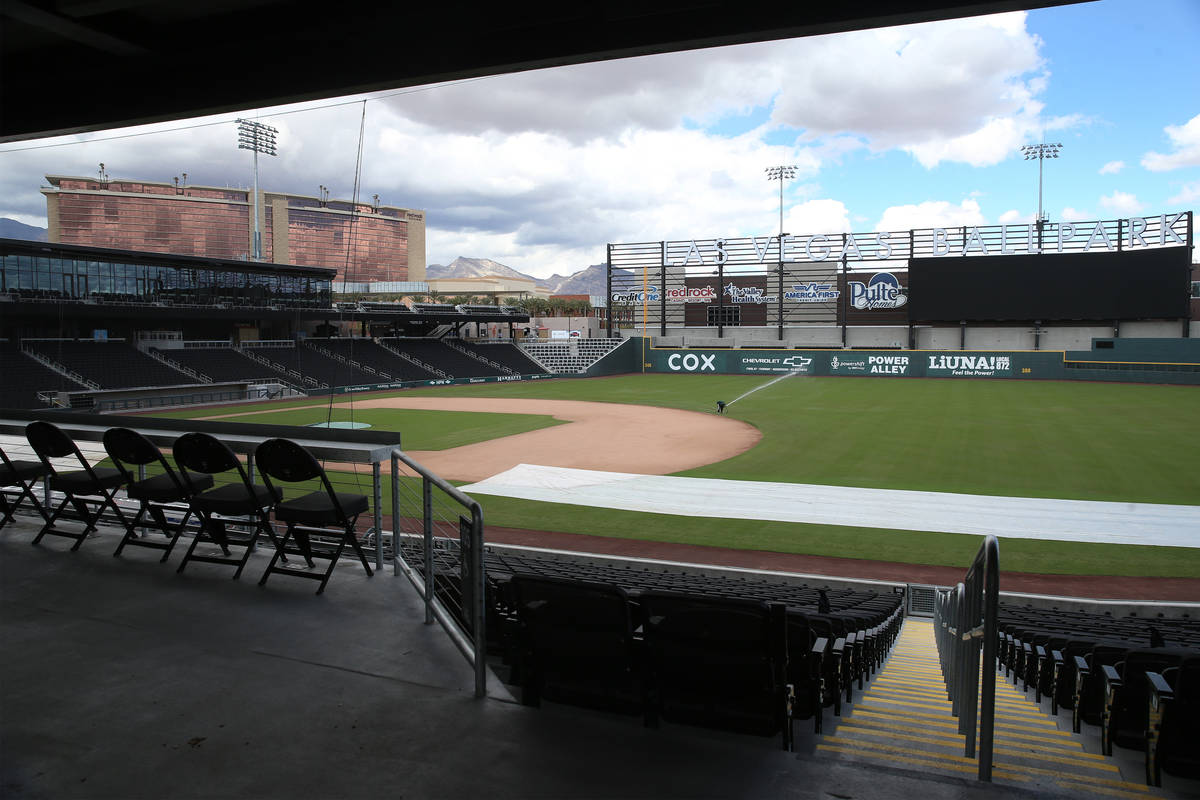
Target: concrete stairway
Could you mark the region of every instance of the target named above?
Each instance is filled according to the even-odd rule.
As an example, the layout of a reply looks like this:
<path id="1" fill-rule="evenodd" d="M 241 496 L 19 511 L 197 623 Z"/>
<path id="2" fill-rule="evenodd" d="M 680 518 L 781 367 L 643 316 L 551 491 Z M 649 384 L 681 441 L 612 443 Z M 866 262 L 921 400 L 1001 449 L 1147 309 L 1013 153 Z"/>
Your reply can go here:
<path id="1" fill-rule="evenodd" d="M 837 722 L 837 728 L 817 744 L 817 754 L 842 760 L 972 779 L 977 775 L 978 761 L 964 757 L 964 737 L 958 733 L 938 663 L 931 621 L 909 617 L 885 666 Z M 1119 763 L 1096 752 L 1087 752 L 1085 737 L 1071 733 L 1069 718 L 1063 724 L 1042 710 L 1017 687 L 985 671 L 985 678 L 996 680 L 996 714 L 993 783 L 1064 795 L 1137 798 L 1170 796 L 1138 782 L 1141 775 L 1123 774 Z"/>

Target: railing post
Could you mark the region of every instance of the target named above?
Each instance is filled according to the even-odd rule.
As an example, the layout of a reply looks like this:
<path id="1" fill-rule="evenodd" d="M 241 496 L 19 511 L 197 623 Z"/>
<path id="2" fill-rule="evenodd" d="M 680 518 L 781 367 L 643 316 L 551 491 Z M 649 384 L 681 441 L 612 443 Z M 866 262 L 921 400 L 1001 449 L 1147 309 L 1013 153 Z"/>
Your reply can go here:
<path id="1" fill-rule="evenodd" d="M 485 624 L 486 618 L 486 584 L 482 508 L 477 502 L 471 506 L 472 520 L 472 579 L 474 584 L 472 618 L 474 642 L 475 697 L 480 698 L 485 697 L 487 692 L 486 638 Z"/>
<path id="2" fill-rule="evenodd" d="M 391 486 L 392 508 L 392 537 L 393 575 L 397 577 L 400 573 L 399 559 L 402 558 L 399 548 L 401 543 L 400 512 L 399 460 L 393 452 L 391 456 Z M 429 614 L 427 610 L 427 624 Z"/>
<path id="3" fill-rule="evenodd" d="M 431 624 L 434 618 L 433 605 L 435 582 L 433 553 L 432 483 L 427 477 L 422 477 L 423 563 L 425 582 L 425 605 L 426 623 Z"/>
<path id="4" fill-rule="evenodd" d="M 372 461 L 374 523 L 376 568 L 381 571 L 383 567 L 382 511 L 382 498 L 381 469 L 379 461 Z M 395 513 L 395 507 L 392 512 Z"/>
<path id="5" fill-rule="evenodd" d="M 992 535 L 985 542 L 983 589 L 983 681 L 981 705 L 979 771 L 978 778 L 982 781 L 991 781 L 994 739 L 996 650 L 999 570 L 998 559 L 998 540 Z"/>

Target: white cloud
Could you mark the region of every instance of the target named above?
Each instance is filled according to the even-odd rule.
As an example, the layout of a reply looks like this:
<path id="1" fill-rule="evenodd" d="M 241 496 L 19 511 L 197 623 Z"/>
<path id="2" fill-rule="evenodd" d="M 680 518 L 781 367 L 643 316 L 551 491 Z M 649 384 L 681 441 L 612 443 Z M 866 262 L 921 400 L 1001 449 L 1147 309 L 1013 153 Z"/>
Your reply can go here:
<path id="1" fill-rule="evenodd" d="M 1032 213 L 1026 214 L 1022 214 L 1015 209 L 1003 212 L 997 219 L 998 224 L 1010 225 L 1017 224 L 1032 224 L 1035 220 L 1036 214 Z"/>
<path id="2" fill-rule="evenodd" d="M 1111 195 L 1103 196 L 1099 199 L 1100 206 L 1106 211 L 1125 216 L 1130 216 L 1138 214 L 1145 208 L 1144 204 L 1140 203 L 1135 195 L 1115 190 Z"/>
<path id="3" fill-rule="evenodd" d="M 1180 193 L 1168 199 L 1167 203 L 1174 204 L 1188 204 L 1200 202 L 1200 181 L 1194 181 L 1184 185 L 1181 189 Z"/>
<path id="4" fill-rule="evenodd" d="M 976 200 L 966 199 L 956 205 L 947 201 L 928 201 L 918 204 L 895 206 L 886 209 L 875 227 L 876 231 L 898 231 L 916 228 L 973 226 L 985 225 L 986 221 Z"/>
<path id="5" fill-rule="evenodd" d="M 1068 222 L 1091 221 L 1096 220 L 1096 216 L 1093 212 L 1085 210 L 1079 210 L 1069 206 L 1064 207 L 1060 215 L 1061 220 Z"/>
<path id="6" fill-rule="evenodd" d="M 785 230 L 797 235 L 804 234 L 835 233 L 848 232 L 852 230 L 849 212 L 842 201 L 826 198 L 810 200 L 787 210 L 785 216 Z"/>
<path id="7" fill-rule="evenodd" d="M 1153 172 L 1166 171 L 1187 167 L 1200 166 L 1200 113 L 1181 126 L 1168 125 L 1164 129 L 1174 150 L 1166 155 L 1153 151 L 1146 153 L 1141 162 L 1143 167 Z"/>
<path id="8" fill-rule="evenodd" d="M 1117 160 L 1108 162 L 1101 167 L 1098 174 L 1104 175 L 1115 174 L 1119 173 L 1125 167 L 1125 163 L 1123 161 Z"/>

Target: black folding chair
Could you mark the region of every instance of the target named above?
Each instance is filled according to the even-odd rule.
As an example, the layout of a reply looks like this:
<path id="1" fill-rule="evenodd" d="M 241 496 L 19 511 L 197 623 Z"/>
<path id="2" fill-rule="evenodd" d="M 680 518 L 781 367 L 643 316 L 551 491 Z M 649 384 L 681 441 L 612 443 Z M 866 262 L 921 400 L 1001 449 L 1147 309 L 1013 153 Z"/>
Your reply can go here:
<path id="1" fill-rule="evenodd" d="M 335 491 L 323 469 L 315 457 L 300 445 L 285 439 L 269 439 L 256 448 L 256 462 L 267 486 L 273 486 L 272 479 L 292 483 L 320 479 L 322 489 L 276 505 L 274 511 L 276 520 L 287 524 L 287 530 L 259 584 L 264 585 L 271 574 L 278 573 L 319 580 L 318 594 L 322 593 L 347 543 L 352 546 L 369 576 L 374 575 L 365 554 L 355 535 L 355 527 L 358 516 L 369 509 L 367 496 Z M 323 573 L 309 572 L 298 568 L 277 566 L 289 554 L 302 555 L 309 568 L 315 567 L 314 557 L 329 560 Z M 324 537 L 337 536 L 337 545 L 312 542 L 309 536 L 309 531 L 322 531 Z"/>
<path id="2" fill-rule="evenodd" d="M 0 487 L 17 487 L 18 493 L 15 500 L 10 500 L 6 493 L 0 489 L 0 528 L 14 519 L 14 513 L 25 500 L 29 501 L 44 521 L 48 520 L 46 512 L 33 490 L 38 480 L 44 479 L 50 472 L 41 461 L 11 460 L 1 447 L 0 450 Z"/>
<path id="3" fill-rule="evenodd" d="M 63 499 L 46 519 L 46 523 L 32 542 L 36 546 L 47 533 L 76 540 L 71 551 L 78 550 L 85 538 L 94 531 L 105 509 L 111 508 L 123 526 L 127 524 L 125 517 L 115 500 L 114 491 L 125 483 L 125 476 L 115 468 L 92 466 L 82 454 L 72 438 L 51 422 L 35 421 L 26 426 L 26 437 L 47 471 L 46 482 L 51 491 L 62 493 Z M 55 523 L 69 504 L 74 507 L 84 524 L 84 528 L 80 533 L 55 527 Z M 66 472 L 57 471 L 51 459 L 75 456 L 82 469 Z M 89 509 L 89 504 L 96 507 L 94 512 Z"/>
<path id="4" fill-rule="evenodd" d="M 118 558 L 127 544 L 164 550 L 160 563 L 166 561 L 193 513 L 189 505 L 178 525 L 172 525 L 165 514 L 171 504 L 186 503 L 194 493 L 211 488 L 215 483 L 211 475 L 192 472 L 185 481 L 169 464 L 158 447 L 140 433 L 128 428 L 113 428 L 104 433 L 103 444 L 114 465 L 125 475 L 127 497 L 140 503 L 136 516 L 126 526 L 126 532 L 113 555 Z M 139 537 L 137 529 L 150 525 L 142 519 L 149 513 L 156 527 L 168 541 L 164 542 Z M 162 468 L 162 473 L 144 478 L 145 467 L 156 463 Z M 137 475 L 130 471 L 129 464 L 139 468 Z"/>
<path id="5" fill-rule="evenodd" d="M 270 509 L 283 498 L 273 487 L 254 485 L 237 455 L 225 444 L 207 433 L 189 433 L 178 437 L 173 446 L 174 456 L 190 496 L 189 507 L 201 519 L 201 526 L 176 571 L 182 573 L 189 561 L 233 565 L 237 567 L 232 579 L 238 579 L 256 545 L 259 535 L 265 531 L 278 548 L 279 542 L 268 521 Z M 193 474 L 198 473 L 210 476 L 235 470 L 240 480 L 204 491 L 193 480 Z M 221 555 L 197 553 L 197 547 L 202 543 L 213 543 L 220 547 Z M 245 533 L 230 531 L 228 523 L 235 520 L 249 529 Z M 232 554 L 230 546 L 245 548 L 240 557 Z"/>

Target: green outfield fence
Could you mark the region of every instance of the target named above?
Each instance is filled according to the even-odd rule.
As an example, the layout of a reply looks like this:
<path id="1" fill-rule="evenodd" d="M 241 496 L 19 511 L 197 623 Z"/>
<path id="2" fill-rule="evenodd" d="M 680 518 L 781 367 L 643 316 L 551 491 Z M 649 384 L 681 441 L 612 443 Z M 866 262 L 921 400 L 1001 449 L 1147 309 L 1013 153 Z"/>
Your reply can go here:
<path id="1" fill-rule="evenodd" d="M 1091 351 L 921 350 L 856 350 L 656 348 L 635 338 L 628 349 L 635 371 L 684 374 L 804 375 L 897 378 L 955 378 L 1077 380 L 1200 385 L 1200 339 L 1094 339 Z"/>

